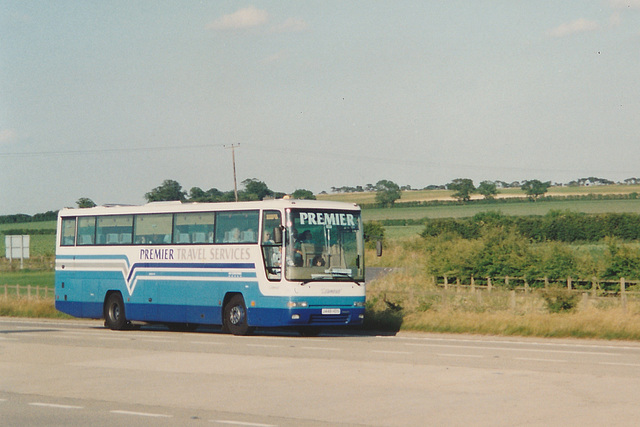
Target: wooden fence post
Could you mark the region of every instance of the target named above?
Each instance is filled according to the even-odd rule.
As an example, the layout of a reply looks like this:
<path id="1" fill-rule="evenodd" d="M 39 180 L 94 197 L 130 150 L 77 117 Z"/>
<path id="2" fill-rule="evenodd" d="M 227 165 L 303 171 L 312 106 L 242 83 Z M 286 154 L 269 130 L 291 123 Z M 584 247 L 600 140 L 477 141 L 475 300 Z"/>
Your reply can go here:
<path id="1" fill-rule="evenodd" d="M 547 276 L 545 276 L 544 279 L 544 289 L 547 290 L 549 286 L 549 280 Z"/>
<path id="2" fill-rule="evenodd" d="M 570 276 L 567 279 L 567 288 L 570 292 L 572 289 L 572 280 Z"/>
<path id="3" fill-rule="evenodd" d="M 445 290 L 448 289 L 448 279 L 446 275 L 444 277 L 444 288 Z"/>
<path id="4" fill-rule="evenodd" d="M 470 285 L 472 293 L 475 293 L 475 281 L 474 276 L 471 276 L 471 281 Z"/>
<path id="5" fill-rule="evenodd" d="M 20 293 L 20 288 L 19 284 L 16 284 L 16 295 L 19 299 L 20 294 L 19 291 Z"/>
<path id="6" fill-rule="evenodd" d="M 627 311 L 626 310 L 627 301 L 626 294 L 626 286 L 625 279 L 621 276 L 620 281 L 621 301 L 623 310 Z"/>
<path id="7" fill-rule="evenodd" d="M 491 277 L 487 277 L 487 287 L 488 293 L 491 293 L 492 287 Z"/>
<path id="8" fill-rule="evenodd" d="M 31 286 L 29 283 L 27 286 L 27 299 L 30 300 L 31 300 Z"/>
<path id="9" fill-rule="evenodd" d="M 507 288 L 509 287 L 509 276 L 505 276 L 504 281 L 506 289 Z"/>
<path id="10" fill-rule="evenodd" d="M 597 293 L 596 295 L 597 288 L 599 287 L 598 281 L 597 283 L 597 278 L 594 276 L 592 280 L 592 296 L 595 297 L 596 297 Z"/>

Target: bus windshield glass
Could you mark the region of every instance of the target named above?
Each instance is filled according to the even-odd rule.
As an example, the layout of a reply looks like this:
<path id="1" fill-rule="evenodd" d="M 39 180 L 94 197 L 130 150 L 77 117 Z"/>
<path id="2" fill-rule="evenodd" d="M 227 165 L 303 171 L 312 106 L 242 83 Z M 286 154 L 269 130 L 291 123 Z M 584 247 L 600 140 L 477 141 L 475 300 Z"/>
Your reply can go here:
<path id="1" fill-rule="evenodd" d="M 291 280 L 314 281 L 364 281 L 364 257 L 363 230 L 360 211 L 343 211 L 312 209 L 287 209 L 286 250 L 286 279 Z"/>

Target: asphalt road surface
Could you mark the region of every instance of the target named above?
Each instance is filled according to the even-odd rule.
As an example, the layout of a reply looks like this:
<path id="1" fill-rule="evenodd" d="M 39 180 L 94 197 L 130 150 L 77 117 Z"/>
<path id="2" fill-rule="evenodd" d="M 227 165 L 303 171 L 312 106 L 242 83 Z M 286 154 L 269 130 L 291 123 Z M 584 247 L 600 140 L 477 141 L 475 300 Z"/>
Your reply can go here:
<path id="1" fill-rule="evenodd" d="M 230 336 L 213 329 L 186 333 L 149 327 L 128 331 L 109 331 L 96 321 L 46 321 L 0 318 L 0 426 L 52 426 L 56 425 L 135 426 L 275 426 L 366 425 L 371 426 L 474 425 L 497 426 L 534 425 L 577 425 L 584 426 L 637 425 L 640 415 L 640 344 L 631 342 L 506 338 L 403 333 L 387 336 L 335 332 L 308 339 L 291 334 L 263 331 L 251 337 Z"/>

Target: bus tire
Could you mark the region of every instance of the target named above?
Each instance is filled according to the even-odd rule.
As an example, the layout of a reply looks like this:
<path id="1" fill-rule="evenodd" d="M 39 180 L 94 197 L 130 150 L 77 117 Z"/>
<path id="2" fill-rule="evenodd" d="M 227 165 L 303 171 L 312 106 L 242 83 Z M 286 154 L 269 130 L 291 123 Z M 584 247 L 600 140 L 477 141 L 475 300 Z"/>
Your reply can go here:
<path id="1" fill-rule="evenodd" d="M 113 330 L 123 330 L 127 324 L 123 299 L 119 292 L 113 292 L 108 295 L 105 301 L 104 310 L 105 326 Z"/>
<path id="2" fill-rule="evenodd" d="M 227 330 L 234 335 L 247 335 L 252 333 L 254 328 L 249 327 L 247 320 L 247 311 L 244 299 L 242 295 L 236 294 L 231 297 L 224 307 L 223 314 L 223 329 Z"/>

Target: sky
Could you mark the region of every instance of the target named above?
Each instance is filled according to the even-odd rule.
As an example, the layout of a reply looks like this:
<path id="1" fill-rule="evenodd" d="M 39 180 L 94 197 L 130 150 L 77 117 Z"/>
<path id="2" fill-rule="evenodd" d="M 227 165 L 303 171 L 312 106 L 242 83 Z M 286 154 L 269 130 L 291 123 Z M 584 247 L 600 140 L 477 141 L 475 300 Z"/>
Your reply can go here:
<path id="1" fill-rule="evenodd" d="M 374 184 L 382 178 L 415 188 L 471 177 L 477 186 L 483 180 L 521 181 L 531 179 L 564 183 L 591 175 L 616 181 L 640 175 L 640 0 L 488 1 L 151 1 L 0 1 L 0 214 L 32 214 L 73 206 L 84 196 L 99 204 L 115 203 L 142 204 L 145 194 L 171 178 L 188 191 L 193 187 L 233 190 L 232 145 L 234 149 L 238 185 L 251 177 L 265 182 L 271 190 L 289 193 L 302 188 L 318 193 L 336 187 Z"/>

